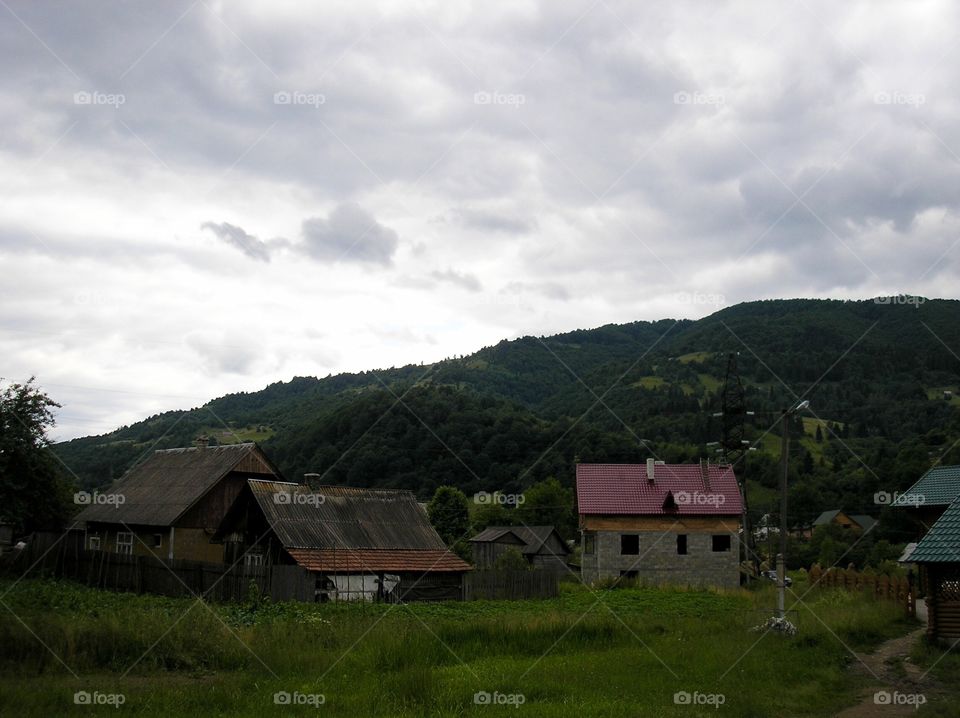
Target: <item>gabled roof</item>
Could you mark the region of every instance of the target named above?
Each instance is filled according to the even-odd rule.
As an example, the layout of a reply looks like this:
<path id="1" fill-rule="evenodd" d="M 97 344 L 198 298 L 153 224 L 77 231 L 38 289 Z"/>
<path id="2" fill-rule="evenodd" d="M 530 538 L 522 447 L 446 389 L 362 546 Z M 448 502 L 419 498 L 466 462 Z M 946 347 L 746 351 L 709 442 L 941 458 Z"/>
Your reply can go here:
<path id="1" fill-rule="evenodd" d="M 333 486 L 312 487 L 251 479 L 249 485 L 257 502 L 285 548 L 328 549 L 446 550 L 446 546 L 434 528 L 412 492 L 403 490 L 388 490 Z"/>
<path id="2" fill-rule="evenodd" d="M 849 514 L 850 518 L 860 526 L 864 532 L 870 531 L 877 523 L 877 519 L 868 515 L 856 514 Z"/>
<path id="3" fill-rule="evenodd" d="M 410 491 L 371 489 L 336 486 L 317 487 L 251 479 L 248 484 L 255 499 L 284 548 L 297 563 L 309 570 L 329 572 L 383 572 L 468 571 L 472 567 L 450 551 L 431 524 L 424 510 Z"/>
<path id="4" fill-rule="evenodd" d="M 919 542 L 909 556 L 908 561 L 918 563 L 937 562 L 960 563 L 960 498 L 957 498 L 944 512 Z"/>
<path id="5" fill-rule="evenodd" d="M 480 533 L 470 539 L 471 542 L 495 542 L 503 537 L 511 534 L 519 540 L 524 545 L 520 552 L 524 554 L 535 554 L 539 552 L 552 533 L 556 533 L 555 527 L 551 525 L 545 526 L 522 526 L 492 526 L 485 529 Z M 558 534 L 556 535 L 565 554 L 571 552 L 566 544 Z"/>
<path id="6" fill-rule="evenodd" d="M 832 523 L 837 516 L 841 513 L 841 509 L 836 509 L 832 510 L 828 510 L 821 513 L 813 522 L 812 526 L 818 526 Z"/>
<path id="7" fill-rule="evenodd" d="M 654 468 L 654 481 L 647 480 L 647 466 L 640 464 L 578 464 L 576 474 L 578 509 L 581 515 L 733 515 L 740 515 L 742 511 L 741 495 L 731 466 L 715 466 L 703 467 L 698 464 L 657 464 Z M 667 494 L 671 494 L 677 508 L 673 508 Z M 708 482 L 704 481 L 703 470 L 707 471 Z"/>
<path id="8" fill-rule="evenodd" d="M 912 486 L 907 491 L 900 493 L 891 505 L 899 507 L 914 508 L 920 506 L 945 506 L 951 504 L 960 494 L 960 465 L 940 465 L 930 469 Z"/>
<path id="9" fill-rule="evenodd" d="M 170 526 L 223 478 L 253 454 L 258 461 L 244 462 L 243 474 L 279 477 L 279 473 L 254 442 L 230 445 L 166 449 L 155 451 L 130 469 L 115 486 L 101 494 L 118 497 L 117 501 L 92 504 L 79 513 L 75 520 L 86 522 L 122 523 L 130 525 Z"/>

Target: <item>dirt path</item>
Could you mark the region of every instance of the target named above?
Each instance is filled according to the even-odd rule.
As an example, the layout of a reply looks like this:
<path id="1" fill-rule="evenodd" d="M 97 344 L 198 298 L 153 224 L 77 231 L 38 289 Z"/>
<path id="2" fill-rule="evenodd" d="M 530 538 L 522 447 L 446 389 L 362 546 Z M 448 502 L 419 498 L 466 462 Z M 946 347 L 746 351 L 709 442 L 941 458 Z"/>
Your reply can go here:
<path id="1" fill-rule="evenodd" d="M 924 672 L 909 660 L 909 656 L 913 646 L 923 634 L 925 628 L 919 628 L 909 634 L 884 642 L 871 654 L 856 654 L 857 658 L 852 667 L 855 672 L 870 679 L 873 685 L 863 690 L 860 696 L 862 702 L 837 714 L 838 718 L 870 718 L 876 716 L 886 717 L 915 715 L 917 708 L 915 696 L 922 695 L 929 703 L 939 694 L 939 687 L 929 675 L 922 678 Z M 880 701 L 888 697 L 889 701 L 886 705 Z M 878 692 L 883 692 L 877 701 Z"/>

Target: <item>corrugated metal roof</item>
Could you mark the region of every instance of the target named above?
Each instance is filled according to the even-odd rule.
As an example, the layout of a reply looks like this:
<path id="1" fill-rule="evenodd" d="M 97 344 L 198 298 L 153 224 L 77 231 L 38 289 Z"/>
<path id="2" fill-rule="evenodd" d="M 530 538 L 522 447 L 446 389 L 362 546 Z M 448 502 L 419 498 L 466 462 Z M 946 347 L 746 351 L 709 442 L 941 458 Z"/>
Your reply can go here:
<path id="1" fill-rule="evenodd" d="M 938 506 L 949 505 L 960 496 L 960 465 L 942 465 L 931 468 L 912 486 L 907 491 L 900 493 L 891 505 L 899 507 L 914 508 L 918 506 Z"/>
<path id="2" fill-rule="evenodd" d="M 365 489 L 349 487 L 326 486 L 313 489 L 307 486 L 252 480 L 249 485 L 265 516 L 285 548 L 324 549 L 446 550 L 446 546 L 431 524 L 426 514 L 411 491 Z"/>
<path id="3" fill-rule="evenodd" d="M 521 526 L 494 526 L 488 527 L 478 534 L 470 539 L 471 542 L 491 542 L 496 541 L 507 533 L 512 533 L 524 543 L 521 552 L 525 554 L 536 554 L 555 530 L 555 526 Z M 558 536 L 559 542 L 564 548 L 565 552 L 569 553 L 568 545 Z"/>
<path id="4" fill-rule="evenodd" d="M 738 515 L 742 513 L 741 497 L 732 467 L 711 465 L 708 469 L 709 486 L 704 480 L 702 466 L 697 464 L 656 464 L 654 470 L 654 482 L 648 481 L 645 464 L 578 464 L 576 474 L 578 508 L 580 515 L 671 515 L 675 516 L 698 515 Z M 677 504 L 671 510 L 668 495 Z"/>
<path id="5" fill-rule="evenodd" d="M 823 511 L 813 522 L 812 526 L 818 526 L 831 523 L 841 511 L 840 509 Z"/>
<path id="6" fill-rule="evenodd" d="M 916 547 L 909 556 L 909 561 L 918 563 L 937 562 L 960 563 L 960 497 L 949 506 L 921 540 L 917 543 Z"/>
<path id="7" fill-rule="evenodd" d="M 131 525 L 169 526 L 212 488 L 244 458 L 253 451 L 261 451 L 253 442 L 223 446 L 178 448 L 155 451 L 129 470 L 115 486 L 100 495 L 122 497 L 122 503 L 115 503 L 108 500 L 87 507 L 76 516 L 77 521 L 92 522 L 123 523 Z"/>
<path id="8" fill-rule="evenodd" d="M 342 550 L 318 549 L 289 549 L 288 552 L 298 564 L 309 570 L 330 573 L 426 572 L 462 572 L 473 570 L 470 565 L 448 550 L 372 550 L 364 549 Z"/>

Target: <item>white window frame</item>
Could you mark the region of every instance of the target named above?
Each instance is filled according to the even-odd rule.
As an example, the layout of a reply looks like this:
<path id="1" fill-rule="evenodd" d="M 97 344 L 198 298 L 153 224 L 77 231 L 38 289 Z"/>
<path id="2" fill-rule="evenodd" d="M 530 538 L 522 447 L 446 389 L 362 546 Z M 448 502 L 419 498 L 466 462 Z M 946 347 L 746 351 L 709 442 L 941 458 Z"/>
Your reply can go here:
<path id="1" fill-rule="evenodd" d="M 88 537 L 88 550 L 95 551 L 101 550 L 101 537 L 92 535 Z"/>
<path id="2" fill-rule="evenodd" d="M 244 555 L 244 566 L 259 566 L 263 565 L 263 554 L 258 552 L 256 553 L 249 552 Z"/>
<path id="3" fill-rule="evenodd" d="M 134 536 L 133 532 L 117 532 L 116 537 L 116 552 L 119 554 L 128 555 L 132 555 L 133 549 Z"/>

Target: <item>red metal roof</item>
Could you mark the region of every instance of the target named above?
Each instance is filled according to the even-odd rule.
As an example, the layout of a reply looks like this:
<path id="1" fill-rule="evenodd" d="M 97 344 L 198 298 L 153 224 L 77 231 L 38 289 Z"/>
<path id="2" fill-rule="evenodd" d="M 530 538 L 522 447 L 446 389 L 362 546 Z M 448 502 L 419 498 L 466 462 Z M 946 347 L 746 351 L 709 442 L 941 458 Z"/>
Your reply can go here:
<path id="1" fill-rule="evenodd" d="M 464 572 L 472 569 L 470 565 L 448 550 L 395 550 L 373 549 L 286 549 L 299 565 L 309 570 L 327 573 L 430 572 Z"/>
<path id="2" fill-rule="evenodd" d="M 732 467 L 712 465 L 708 467 L 708 482 L 703 479 L 704 468 L 697 464 L 655 464 L 653 482 L 648 481 L 646 464 L 578 464 L 576 474 L 578 509 L 580 514 L 631 515 L 738 515 L 742 513 L 741 497 Z M 676 507 L 671 509 L 667 494 L 671 494 Z"/>

